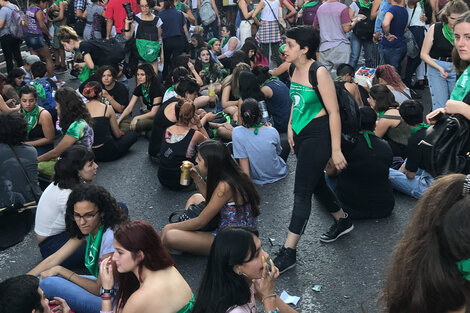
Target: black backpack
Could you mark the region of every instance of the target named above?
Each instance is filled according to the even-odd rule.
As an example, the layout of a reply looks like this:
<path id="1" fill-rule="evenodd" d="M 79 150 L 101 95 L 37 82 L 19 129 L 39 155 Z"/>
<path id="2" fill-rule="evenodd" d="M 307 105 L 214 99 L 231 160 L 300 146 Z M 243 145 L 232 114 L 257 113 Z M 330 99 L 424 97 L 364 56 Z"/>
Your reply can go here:
<path id="1" fill-rule="evenodd" d="M 101 52 L 100 56 L 96 57 L 94 56 L 93 60 L 95 65 L 99 66 L 106 65 L 110 65 L 118 69 L 119 64 L 123 61 L 125 57 L 125 53 L 124 49 L 118 41 L 114 38 L 109 39 L 92 39 L 87 41 L 87 42 L 100 49 Z"/>
<path id="2" fill-rule="evenodd" d="M 375 26 L 375 22 L 370 19 L 371 8 L 363 7 L 359 5 L 360 9 L 359 10 L 359 14 L 362 14 L 366 16 L 366 19 L 359 21 L 355 26 L 353 30 L 354 35 L 360 40 L 372 40 L 374 33 Z"/>
<path id="3" fill-rule="evenodd" d="M 350 151 L 355 145 L 358 139 L 360 129 L 361 125 L 359 108 L 354 98 L 346 89 L 343 82 L 334 81 L 341 120 L 341 146 L 343 150 Z M 317 62 L 313 62 L 309 70 L 309 81 L 316 93 L 324 108 L 325 107 L 320 93 L 318 89 L 317 71 L 320 66 Z M 291 77 L 295 69 L 295 65 L 291 64 L 289 68 L 289 74 Z"/>

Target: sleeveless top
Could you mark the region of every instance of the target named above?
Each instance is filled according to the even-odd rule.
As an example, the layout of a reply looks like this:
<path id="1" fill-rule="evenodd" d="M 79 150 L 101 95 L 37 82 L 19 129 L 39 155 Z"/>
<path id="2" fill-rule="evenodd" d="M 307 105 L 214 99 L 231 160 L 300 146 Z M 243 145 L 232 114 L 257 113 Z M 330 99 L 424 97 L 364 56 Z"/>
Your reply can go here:
<path id="1" fill-rule="evenodd" d="M 157 156 L 161 149 L 161 146 L 166 129 L 171 126 L 175 124 L 175 123 L 171 121 L 166 117 L 164 113 L 165 109 L 170 103 L 177 102 L 179 98 L 173 97 L 162 103 L 156 114 L 154 119 L 151 142 L 149 144 L 149 151 L 152 151 L 152 153 L 148 152 L 153 156 Z"/>
<path id="2" fill-rule="evenodd" d="M 42 32 L 41 28 L 39 26 L 38 22 L 36 18 L 36 13 L 41 9 L 37 7 L 34 8 L 28 8 L 26 11 L 26 16 L 28 27 L 28 33 L 37 34 L 41 34 Z"/>
<path id="3" fill-rule="evenodd" d="M 217 232 L 228 226 L 242 226 L 250 228 L 255 230 L 257 227 L 257 217 L 253 217 L 252 212 L 251 204 L 248 203 L 243 205 L 237 206 L 234 202 L 230 202 L 225 204 L 222 208 L 220 212 L 220 220 L 219 227 L 213 232 L 213 236 L 216 236 Z"/>
<path id="4" fill-rule="evenodd" d="M 278 12 L 278 8 L 280 3 L 278 0 L 271 1 L 267 0 L 262 0 L 265 2 L 265 6 L 261 11 L 261 21 L 277 21 Z M 273 11 L 274 13 L 276 15 L 273 15 Z"/>
<path id="5" fill-rule="evenodd" d="M 299 134 L 305 126 L 309 124 L 318 114 L 323 108 L 323 106 L 320 101 L 316 92 L 314 89 L 292 81 L 290 88 L 290 97 L 292 101 L 293 106 L 292 121 L 292 128 L 296 134 Z"/>
<path id="6" fill-rule="evenodd" d="M 451 58 L 452 54 L 453 47 L 451 43 L 446 39 L 443 33 L 443 23 L 439 22 L 435 24 L 434 29 L 433 43 L 431 49 L 429 53 L 431 57 L 435 59 L 440 58 Z"/>
<path id="7" fill-rule="evenodd" d="M 388 129 L 386 134 L 389 139 L 395 142 L 406 146 L 408 143 L 408 139 L 410 135 L 410 130 L 406 123 L 404 123 L 404 122 L 400 116 L 387 115 L 383 115 L 383 117 L 382 118 L 394 120 L 400 120 L 400 122 L 396 127 Z"/>
<path id="8" fill-rule="evenodd" d="M 241 21 L 246 20 L 243 14 L 241 9 L 239 7 L 238 12 L 239 10 L 239 14 Z M 247 10 L 249 13 L 252 9 L 252 5 L 247 5 Z M 252 18 L 248 19 L 249 20 Z"/>
<path id="9" fill-rule="evenodd" d="M 107 109 L 108 106 L 106 104 L 103 116 L 95 117 L 93 118 L 94 122 L 93 128 L 94 134 L 94 141 L 93 145 L 96 146 L 103 144 L 110 140 L 114 140 L 111 133 L 110 120 L 106 115 Z"/>
<path id="10" fill-rule="evenodd" d="M 29 133 L 28 138 L 28 140 L 35 140 L 40 139 L 45 137 L 45 136 L 43 132 L 42 126 L 39 122 L 40 117 L 41 113 L 46 109 L 41 109 L 43 110 L 40 110 L 38 115 L 36 124 L 34 126 Z"/>
<path id="11" fill-rule="evenodd" d="M 277 129 L 281 133 L 286 132 L 290 115 L 291 101 L 289 94 L 289 90 L 285 84 L 279 80 L 271 80 L 264 85 L 268 87 L 273 91 L 272 97 L 266 100 L 268 108 L 269 109 L 274 121 L 273 127 Z"/>

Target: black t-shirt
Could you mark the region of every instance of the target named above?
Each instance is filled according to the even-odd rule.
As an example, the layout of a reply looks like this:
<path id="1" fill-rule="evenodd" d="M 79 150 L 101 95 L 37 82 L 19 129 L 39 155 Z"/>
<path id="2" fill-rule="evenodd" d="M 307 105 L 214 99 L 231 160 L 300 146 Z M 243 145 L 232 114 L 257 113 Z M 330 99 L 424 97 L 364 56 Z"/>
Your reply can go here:
<path id="1" fill-rule="evenodd" d="M 149 86 L 148 91 L 148 97 L 144 97 L 142 85 L 138 85 L 134 90 L 133 95 L 138 97 L 142 97 L 142 101 L 146 106 L 149 111 L 151 110 L 154 105 L 155 107 L 154 100 L 155 98 L 162 97 L 163 99 L 163 93 L 161 89 L 161 87 L 159 83 L 154 83 Z M 160 105 L 160 103 L 159 103 L 155 105 Z"/>
<path id="2" fill-rule="evenodd" d="M 129 102 L 129 94 L 128 90 L 125 86 L 125 85 L 121 83 L 116 81 L 114 86 L 111 90 L 107 90 L 113 99 L 117 101 L 120 105 L 127 106 Z"/>
<path id="3" fill-rule="evenodd" d="M 418 144 L 425 138 L 426 134 L 426 128 L 422 128 L 408 138 L 407 153 L 406 170 L 410 172 L 417 172 L 418 168 L 422 168 L 422 156 L 421 151 L 418 147 Z"/>
<path id="4" fill-rule="evenodd" d="M 79 46 L 79 50 L 84 57 L 86 54 L 90 54 L 94 64 L 98 66 L 107 65 L 111 65 L 116 66 L 113 64 L 109 64 L 109 62 L 107 62 L 107 58 L 105 54 L 103 54 L 100 48 L 87 41 L 82 41 Z"/>
<path id="5" fill-rule="evenodd" d="M 372 149 L 369 148 L 364 137 L 360 136 L 358 141 L 353 150 L 345 155 L 348 165 L 341 173 L 338 177 L 336 190 L 338 197 L 345 206 L 357 211 L 368 212 L 364 215 L 375 216 L 384 216 L 379 212 L 389 212 L 393 210 L 394 204 L 393 188 L 388 178 L 389 174 L 389 168 L 392 164 L 393 154 L 388 142 L 371 134 L 370 138 Z"/>

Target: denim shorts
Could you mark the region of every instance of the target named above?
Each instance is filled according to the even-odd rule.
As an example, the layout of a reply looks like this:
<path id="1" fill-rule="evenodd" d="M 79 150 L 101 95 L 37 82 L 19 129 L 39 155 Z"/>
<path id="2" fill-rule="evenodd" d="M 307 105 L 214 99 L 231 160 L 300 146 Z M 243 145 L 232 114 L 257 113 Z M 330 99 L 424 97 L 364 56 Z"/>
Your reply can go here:
<path id="1" fill-rule="evenodd" d="M 25 39 L 27 46 L 35 51 L 39 51 L 40 50 L 45 46 L 47 45 L 43 35 L 42 33 L 38 34 L 28 33 Z"/>

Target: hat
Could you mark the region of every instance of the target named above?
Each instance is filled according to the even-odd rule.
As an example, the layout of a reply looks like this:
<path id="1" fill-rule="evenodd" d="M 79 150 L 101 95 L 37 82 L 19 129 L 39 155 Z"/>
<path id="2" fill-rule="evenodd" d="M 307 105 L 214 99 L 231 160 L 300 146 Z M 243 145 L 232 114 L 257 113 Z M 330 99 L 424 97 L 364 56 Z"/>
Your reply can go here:
<path id="1" fill-rule="evenodd" d="M 207 46 L 209 47 L 207 48 L 211 48 L 212 44 L 216 41 L 220 41 L 219 40 L 218 38 L 211 38 L 208 42 Z"/>
<path id="2" fill-rule="evenodd" d="M 41 60 L 40 59 L 38 56 L 34 55 L 28 55 L 25 59 L 26 64 L 29 64 L 30 65 Z"/>

